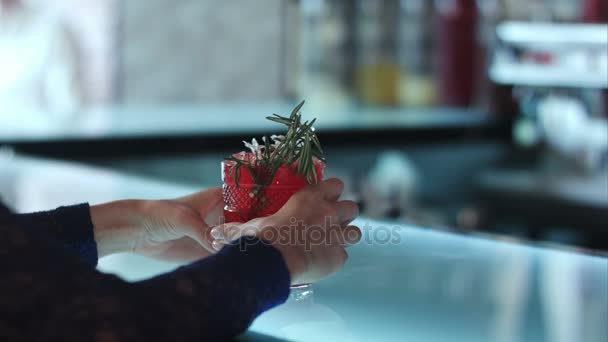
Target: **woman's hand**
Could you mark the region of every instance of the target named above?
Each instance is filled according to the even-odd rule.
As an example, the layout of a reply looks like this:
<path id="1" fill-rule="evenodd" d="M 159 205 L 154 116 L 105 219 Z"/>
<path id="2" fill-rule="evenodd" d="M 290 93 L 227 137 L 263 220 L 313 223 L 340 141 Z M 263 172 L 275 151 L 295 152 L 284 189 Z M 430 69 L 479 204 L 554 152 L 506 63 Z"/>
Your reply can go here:
<path id="1" fill-rule="evenodd" d="M 259 218 L 243 224 L 225 224 L 212 229 L 211 234 L 216 240 L 213 245 L 216 250 L 222 248 L 223 244 L 236 239 L 244 235 L 253 235 L 274 246 L 280 251 L 290 272 L 292 284 L 311 283 L 339 270 L 344 264 L 347 258 L 345 247 L 358 242 L 362 236 L 359 227 L 348 225 L 358 216 L 358 207 L 353 201 L 338 201 L 344 186 L 342 182 L 336 179 L 331 179 L 322 182 L 317 186 L 309 187 L 297 193 L 275 214 L 265 218 Z"/>
<path id="2" fill-rule="evenodd" d="M 220 186 L 180 198 L 171 200 L 127 200 L 112 202 L 91 207 L 91 214 L 94 227 L 94 231 L 100 257 L 113 253 L 124 252 L 131 252 L 158 259 L 169 261 L 192 261 L 205 257 L 214 251 L 211 245 L 210 227 L 217 225 L 221 222 L 222 213 L 222 191 Z"/>

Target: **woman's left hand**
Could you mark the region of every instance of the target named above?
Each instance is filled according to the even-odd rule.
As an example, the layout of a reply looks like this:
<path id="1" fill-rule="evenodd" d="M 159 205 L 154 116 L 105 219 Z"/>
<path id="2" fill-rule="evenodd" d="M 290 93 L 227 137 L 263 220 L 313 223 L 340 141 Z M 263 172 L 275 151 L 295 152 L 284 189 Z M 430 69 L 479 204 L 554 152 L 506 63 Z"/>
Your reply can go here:
<path id="1" fill-rule="evenodd" d="M 149 257 L 169 261 L 194 261 L 215 252 L 211 245 L 213 239 L 210 235 L 210 228 L 219 224 L 223 215 L 222 208 L 222 191 L 221 187 L 216 187 L 173 200 L 127 200 L 112 202 L 91 207 L 91 213 L 98 250 L 99 257 L 120 252 L 132 252 Z"/>

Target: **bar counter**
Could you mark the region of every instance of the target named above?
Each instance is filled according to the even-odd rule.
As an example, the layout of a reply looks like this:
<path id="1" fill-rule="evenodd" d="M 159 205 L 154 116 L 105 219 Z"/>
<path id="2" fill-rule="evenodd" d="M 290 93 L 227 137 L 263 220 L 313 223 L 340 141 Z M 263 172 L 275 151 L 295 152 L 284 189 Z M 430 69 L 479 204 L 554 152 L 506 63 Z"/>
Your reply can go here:
<path id="1" fill-rule="evenodd" d="M 342 271 L 313 285 L 311 291 L 294 292 L 288 302 L 262 315 L 239 340 L 250 341 L 575 341 L 602 342 L 608 340 L 608 259 L 604 256 L 587 255 L 579 251 L 528 245 L 486 236 L 461 235 L 360 218 L 355 222 L 363 229 L 364 237 L 359 244 L 350 248 L 348 262 Z M 165 198 L 183 195 L 200 189 L 132 176 L 82 165 L 26 157 L 0 151 L 0 193 L 4 200 L 21 212 L 46 209 L 65 204 L 84 202 L 96 203 L 125 198 Z M 142 279 L 176 268 L 176 264 L 153 261 L 127 254 L 119 254 L 100 259 L 100 271 L 115 273 L 129 281 Z M 200 184 L 202 188 L 214 184 Z"/>

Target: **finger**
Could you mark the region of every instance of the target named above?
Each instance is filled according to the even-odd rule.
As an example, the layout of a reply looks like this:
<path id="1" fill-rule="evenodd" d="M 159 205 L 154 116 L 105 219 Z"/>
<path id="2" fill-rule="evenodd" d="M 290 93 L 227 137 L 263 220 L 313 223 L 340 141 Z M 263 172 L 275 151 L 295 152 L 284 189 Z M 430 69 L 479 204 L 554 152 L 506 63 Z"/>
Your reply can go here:
<path id="1" fill-rule="evenodd" d="M 214 250 L 216 251 L 220 251 L 225 245 L 225 244 L 218 241 L 213 241 L 212 245 Z"/>
<path id="2" fill-rule="evenodd" d="M 210 230 L 210 235 L 212 240 L 220 242 L 225 243 L 235 240 L 241 237 L 243 233 L 246 233 L 239 223 L 226 223 L 228 224 L 223 224 L 215 227 Z"/>
<path id="3" fill-rule="evenodd" d="M 344 246 L 348 247 L 356 244 L 359 243 L 362 237 L 362 233 L 359 227 L 355 226 L 347 226 L 343 231 L 344 243 L 345 241 Z"/>
<path id="4" fill-rule="evenodd" d="M 349 247 L 357 243 L 361 240 L 362 236 L 361 230 L 356 226 L 350 225 L 346 227 L 334 226 L 326 232 L 330 235 L 328 240 L 327 240 L 332 247 Z"/>
<path id="5" fill-rule="evenodd" d="M 337 271 L 342 268 L 345 264 L 348 258 L 348 254 L 344 248 L 338 248 L 336 249 L 335 258 L 335 262 L 337 267 L 335 271 Z"/>
<path id="6" fill-rule="evenodd" d="M 342 268 L 348 259 L 348 255 L 346 251 L 343 247 L 332 247 L 324 249 L 324 260 L 326 264 L 322 273 L 324 273 L 323 277 L 329 275 L 338 271 Z"/>
<path id="7" fill-rule="evenodd" d="M 224 236 L 223 229 L 222 231 L 221 227 L 213 227 L 215 228 L 211 229 L 211 234 L 212 238 L 216 240 L 220 240 L 225 238 Z"/>
<path id="8" fill-rule="evenodd" d="M 200 212 L 205 216 L 203 218 L 205 223 L 210 226 L 216 226 L 221 224 L 225 222 L 224 211 L 224 203 L 222 199 L 218 201 L 213 201 L 216 203 L 210 207 L 206 215 L 204 215 L 204 212 Z"/>
<path id="9" fill-rule="evenodd" d="M 329 200 L 337 200 L 343 192 L 344 188 L 344 183 L 340 180 L 336 178 L 332 178 L 324 181 L 320 183 L 319 188 L 325 198 Z"/>
<path id="10" fill-rule="evenodd" d="M 179 227 L 175 227 L 186 236 L 194 240 L 209 251 L 213 251 L 211 244 L 212 239 L 209 233 L 210 229 L 196 213 L 191 211 L 183 210 L 178 217 L 177 222 L 179 222 Z"/>
<path id="11" fill-rule="evenodd" d="M 357 204 L 353 201 L 346 200 L 344 201 L 340 201 L 335 204 L 335 207 L 337 214 L 338 219 L 341 226 L 346 226 L 351 222 L 357 217 L 359 213 L 359 209 Z"/>
<path id="12" fill-rule="evenodd" d="M 311 263 L 312 267 L 309 267 L 307 271 L 295 279 L 292 277 L 292 285 L 302 284 L 315 282 L 324 278 L 338 271 L 344 264 L 347 258 L 347 254 L 343 247 L 338 246 L 336 247 L 328 247 L 316 249 L 311 255 L 312 260 Z"/>

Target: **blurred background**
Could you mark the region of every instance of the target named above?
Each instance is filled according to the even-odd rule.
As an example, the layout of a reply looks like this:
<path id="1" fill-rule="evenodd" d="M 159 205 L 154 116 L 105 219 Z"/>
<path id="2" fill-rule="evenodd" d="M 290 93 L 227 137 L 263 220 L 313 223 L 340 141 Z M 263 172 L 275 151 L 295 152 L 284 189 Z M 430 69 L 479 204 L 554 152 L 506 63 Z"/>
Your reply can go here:
<path id="1" fill-rule="evenodd" d="M 302 99 L 307 100 L 303 112 L 307 118 L 318 118 L 317 130 L 327 153 L 327 175 L 341 177 L 347 184 L 347 196 L 359 202 L 364 216 L 467 234 L 485 234 L 603 252 L 608 251 L 608 130 L 607 126 L 608 96 L 608 3 L 604 0 L 255 0 L 129 0 L 0 0 L 0 146 L 20 154 L 79 162 L 186 185 L 205 187 L 221 184 L 219 162 L 230 153 L 243 150 L 241 140 L 281 131 L 263 118 L 273 113 L 286 114 Z"/>

